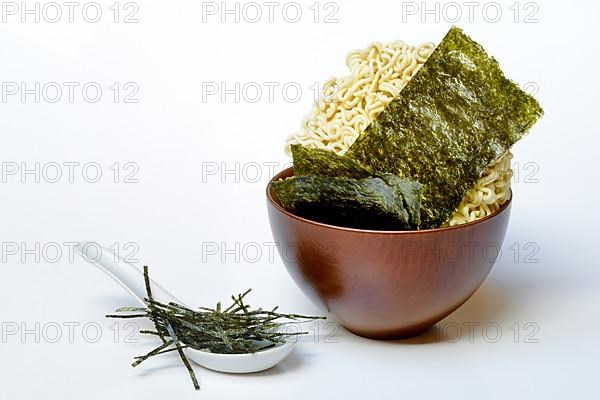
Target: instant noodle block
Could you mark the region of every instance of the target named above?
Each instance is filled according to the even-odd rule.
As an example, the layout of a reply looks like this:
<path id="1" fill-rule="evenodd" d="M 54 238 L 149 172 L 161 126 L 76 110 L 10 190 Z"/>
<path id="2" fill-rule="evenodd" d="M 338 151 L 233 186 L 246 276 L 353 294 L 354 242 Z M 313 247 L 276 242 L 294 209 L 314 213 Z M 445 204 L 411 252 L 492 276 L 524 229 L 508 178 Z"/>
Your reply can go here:
<path id="1" fill-rule="evenodd" d="M 420 184 L 408 181 L 390 174 L 384 176 L 356 179 L 344 176 L 324 176 L 308 175 L 296 176 L 273 182 L 272 187 L 284 208 L 297 215 L 317 221 L 345 227 L 382 230 L 397 230 L 410 229 L 413 225 L 410 214 L 414 206 L 407 207 L 407 199 L 419 199 Z"/>
<path id="2" fill-rule="evenodd" d="M 458 28 L 453 27 L 424 64 L 398 95 L 365 130 L 345 154 L 375 171 L 394 174 L 423 183 L 424 187 L 421 208 L 421 228 L 436 228 L 446 221 L 489 164 L 503 154 L 528 131 L 544 112 L 537 101 L 504 76 L 496 60 L 488 55 L 479 44 L 473 41 Z"/>

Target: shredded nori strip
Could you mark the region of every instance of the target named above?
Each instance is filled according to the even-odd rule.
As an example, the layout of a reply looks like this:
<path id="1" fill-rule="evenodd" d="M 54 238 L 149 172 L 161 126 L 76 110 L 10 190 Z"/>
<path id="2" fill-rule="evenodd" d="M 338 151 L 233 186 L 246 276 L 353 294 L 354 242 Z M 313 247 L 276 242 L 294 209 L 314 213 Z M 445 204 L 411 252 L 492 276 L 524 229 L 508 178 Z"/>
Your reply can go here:
<path id="1" fill-rule="evenodd" d="M 351 158 L 338 155 L 334 152 L 323 149 L 306 148 L 301 145 L 295 144 L 291 146 L 294 168 L 294 176 L 300 176 L 311 175 L 325 177 L 344 177 L 356 179 L 375 178 L 379 178 L 384 181 L 386 185 L 393 187 L 401 196 L 403 200 L 403 205 L 409 215 L 409 223 L 407 227 L 413 229 L 417 229 L 420 224 L 420 207 L 422 186 L 419 182 L 407 180 L 391 174 L 376 172 L 372 169 Z M 393 227 L 398 225 L 392 222 Z M 402 220 L 402 226 L 406 222 Z M 330 201 L 335 201 L 334 197 Z"/>
<path id="2" fill-rule="evenodd" d="M 221 354 L 242 354 L 253 353 L 285 343 L 289 337 L 303 335 L 309 333 L 296 330 L 292 332 L 280 328 L 293 321 L 302 322 L 326 318 L 318 316 L 307 316 L 296 314 L 283 314 L 277 312 L 278 306 L 270 310 L 254 309 L 243 300 L 250 290 L 236 296 L 231 296 L 233 303 L 223 310 L 220 302 L 213 308 L 200 307 L 197 311 L 171 301 L 167 304 L 155 300 L 152 295 L 148 267 L 144 266 L 143 274 L 147 296 L 144 300 L 146 307 L 123 307 L 116 310 L 117 314 L 107 315 L 108 318 L 130 319 L 135 318 L 149 318 L 154 324 L 155 330 L 141 330 L 139 333 L 158 336 L 163 343 L 143 356 L 136 356 L 132 366 L 136 367 L 151 357 L 176 351 L 186 368 L 196 390 L 200 389 L 195 373 L 183 350 L 187 348 Z"/>
<path id="3" fill-rule="evenodd" d="M 300 216 L 316 221 L 339 226 L 362 229 L 383 230 L 397 230 L 412 229 L 412 224 L 408 210 L 405 206 L 405 197 L 419 197 L 417 192 L 421 189 L 421 185 L 411 186 L 401 178 L 391 175 L 385 179 L 378 177 L 371 177 L 360 179 L 355 179 L 342 176 L 334 177 L 329 177 L 309 175 L 291 177 L 283 180 L 273 182 L 272 186 L 284 208 Z M 411 191 L 408 195 L 403 194 L 403 190 Z"/>
<path id="4" fill-rule="evenodd" d="M 537 101 L 504 76 L 496 60 L 488 55 L 479 44 L 474 41 L 453 26 L 425 63 L 397 96 L 367 128 L 345 155 L 377 171 L 395 174 L 405 178 L 418 181 L 425 185 L 421 206 L 421 228 L 437 228 L 447 220 L 490 163 L 497 159 L 527 132 L 543 113 Z"/>

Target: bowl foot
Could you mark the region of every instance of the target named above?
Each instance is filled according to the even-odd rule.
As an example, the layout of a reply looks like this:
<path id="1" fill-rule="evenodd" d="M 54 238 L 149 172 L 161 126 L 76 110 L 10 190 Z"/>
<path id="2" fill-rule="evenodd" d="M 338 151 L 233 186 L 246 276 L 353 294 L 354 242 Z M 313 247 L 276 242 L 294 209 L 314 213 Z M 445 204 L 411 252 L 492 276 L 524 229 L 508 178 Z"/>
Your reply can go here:
<path id="1" fill-rule="evenodd" d="M 373 331 L 353 328 L 343 325 L 345 329 L 354 334 L 365 338 L 377 340 L 392 340 L 413 338 L 426 332 L 436 324 L 432 324 L 424 324 L 407 326 L 399 329 L 380 331 Z"/>

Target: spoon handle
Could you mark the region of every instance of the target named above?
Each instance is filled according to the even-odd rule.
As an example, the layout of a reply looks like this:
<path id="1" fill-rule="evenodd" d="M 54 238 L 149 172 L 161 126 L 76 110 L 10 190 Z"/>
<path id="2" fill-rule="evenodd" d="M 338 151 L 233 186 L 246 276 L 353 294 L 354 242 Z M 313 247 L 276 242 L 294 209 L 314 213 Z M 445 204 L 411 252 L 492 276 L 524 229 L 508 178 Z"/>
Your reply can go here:
<path id="1" fill-rule="evenodd" d="M 143 299 L 147 297 L 143 273 L 139 268 L 132 264 L 117 256 L 110 250 L 94 242 L 81 242 L 75 248 L 78 254 L 86 261 L 97 266 L 111 277 L 133 296 L 143 307 L 147 304 Z M 174 302 L 184 305 L 180 301 L 154 281 L 150 280 L 153 298 L 162 302 Z"/>

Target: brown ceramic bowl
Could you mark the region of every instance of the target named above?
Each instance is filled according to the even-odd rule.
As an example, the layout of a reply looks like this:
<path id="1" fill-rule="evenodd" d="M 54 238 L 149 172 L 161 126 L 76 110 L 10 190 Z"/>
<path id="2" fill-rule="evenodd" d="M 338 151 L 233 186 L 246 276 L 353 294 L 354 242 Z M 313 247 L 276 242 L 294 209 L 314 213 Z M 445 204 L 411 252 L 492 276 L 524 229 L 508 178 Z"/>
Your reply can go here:
<path id="1" fill-rule="evenodd" d="M 280 254 L 288 271 L 301 290 L 313 301 L 332 313 L 345 328 L 359 335 L 372 338 L 401 338 L 420 334 L 461 306 L 479 287 L 490 271 L 497 257 L 506 232 L 510 214 L 510 200 L 494 214 L 474 222 L 452 227 L 415 231 L 377 231 L 346 228 L 312 221 L 295 215 L 285 210 L 279 202 L 269 183 L 267 190 L 268 211 L 272 232 Z M 293 169 L 289 168 L 275 176 L 271 181 L 293 176 Z"/>

